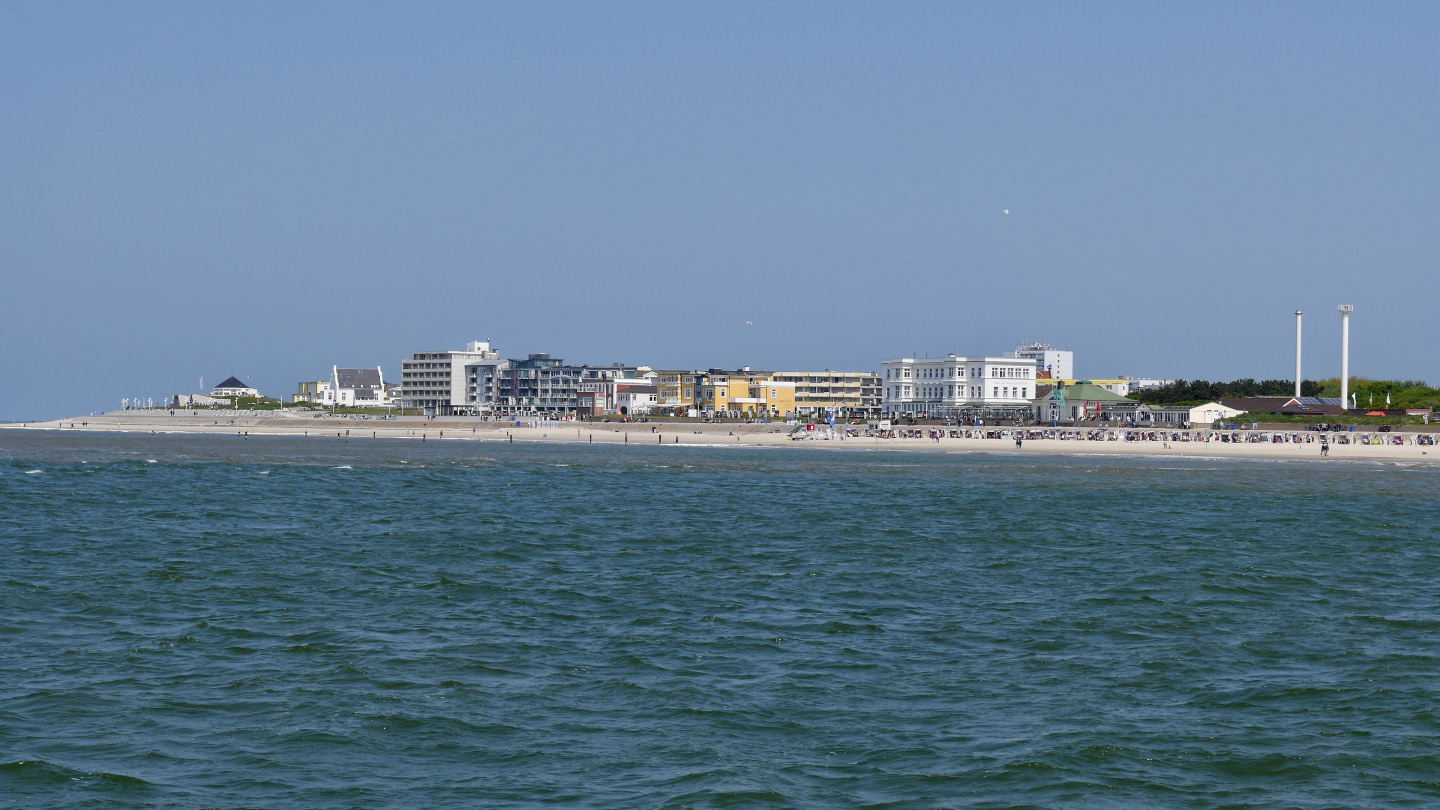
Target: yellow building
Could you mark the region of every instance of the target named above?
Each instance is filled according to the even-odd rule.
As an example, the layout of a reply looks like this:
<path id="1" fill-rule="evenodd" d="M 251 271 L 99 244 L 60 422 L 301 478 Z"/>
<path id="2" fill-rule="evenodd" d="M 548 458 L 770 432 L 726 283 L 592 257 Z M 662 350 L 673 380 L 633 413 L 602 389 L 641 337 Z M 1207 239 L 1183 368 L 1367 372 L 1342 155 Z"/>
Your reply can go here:
<path id="1" fill-rule="evenodd" d="M 738 417 L 744 415 L 784 416 L 794 412 L 793 386 L 772 382 L 773 372 L 752 370 L 747 367 L 736 370 L 711 369 L 703 372 L 692 372 L 682 379 L 682 396 L 689 398 L 689 408 L 701 415 L 705 414 Z"/>
<path id="2" fill-rule="evenodd" d="M 838 417 L 861 417 L 878 415 L 882 396 L 880 377 L 873 372 L 770 372 L 743 368 L 735 370 L 714 369 L 686 372 L 660 371 L 657 395 L 664 412 L 676 415 L 702 415 L 791 417 L 796 416 L 822 416 L 832 409 Z"/>
<path id="3" fill-rule="evenodd" d="M 834 409 L 837 416 L 849 416 L 862 417 L 879 415 L 882 397 L 881 379 L 876 372 L 846 372 L 826 370 L 819 372 L 777 372 L 772 378 L 778 383 L 787 383 L 794 386 L 795 406 L 799 415 L 824 415 L 828 409 Z"/>
<path id="4" fill-rule="evenodd" d="M 689 379 L 697 372 L 681 370 L 656 370 L 657 399 L 655 408 L 657 413 L 668 415 L 687 415 L 687 411 L 693 406 L 693 384 Z"/>

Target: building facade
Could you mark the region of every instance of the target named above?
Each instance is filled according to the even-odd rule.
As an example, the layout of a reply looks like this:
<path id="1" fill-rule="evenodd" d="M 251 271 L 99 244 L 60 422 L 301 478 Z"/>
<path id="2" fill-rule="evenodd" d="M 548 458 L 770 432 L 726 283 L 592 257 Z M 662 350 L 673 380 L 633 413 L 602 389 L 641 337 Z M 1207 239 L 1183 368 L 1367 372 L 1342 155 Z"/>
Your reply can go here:
<path id="1" fill-rule="evenodd" d="M 1028 414 L 1031 409 L 1030 400 L 1035 396 L 1037 361 L 1032 358 L 1010 357 L 963 357 L 952 354 L 942 358 L 898 358 L 884 361 L 881 379 L 883 392 L 882 411 L 886 415 L 966 418 L 985 415 Z"/>
<path id="2" fill-rule="evenodd" d="M 331 385 L 331 380 L 323 380 L 319 381 L 307 381 L 299 383 L 297 393 L 292 396 L 292 402 L 299 403 L 318 403 L 326 401 L 326 397 Z"/>
<path id="3" fill-rule="evenodd" d="M 1036 361 L 1038 371 L 1048 371 L 1051 378 L 1064 379 L 1070 378 L 1074 375 L 1073 352 L 1069 350 L 1060 350 L 1052 349 L 1048 343 L 1034 342 L 1036 343 L 1023 344 L 1007 356 L 1018 358 L 1028 358 Z"/>
<path id="4" fill-rule="evenodd" d="M 466 386 L 466 412 L 470 415 L 487 415 L 496 413 L 501 377 L 512 361 L 494 356 L 467 364 L 465 368 Z"/>
<path id="5" fill-rule="evenodd" d="M 1139 378 L 1123 375 L 1120 379 L 1126 381 L 1129 393 L 1133 393 L 1148 390 L 1158 389 L 1173 384 L 1174 380 L 1150 378 Z"/>
<path id="6" fill-rule="evenodd" d="M 525 360 L 512 360 L 497 373 L 495 412 L 505 414 L 567 415 L 577 412 L 581 390 L 588 392 L 593 414 L 594 393 L 604 395 L 617 379 L 634 379 L 639 368 L 620 364 L 593 367 L 566 365 L 563 360 L 541 353 L 529 355 Z M 650 380 L 638 381 L 653 384 Z"/>
<path id="7" fill-rule="evenodd" d="M 687 411 L 695 415 L 712 417 L 771 416 L 792 415 L 794 410 L 793 384 L 772 383 L 774 372 L 753 370 L 747 367 L 733 370 L 715 368 L 690 373 L 685 379 L 683 388 L 690 402 Z"/>
<path id="8" fill-rule="evenodd" d="M 655 408 L 657 400 L 656 373 L 644 366 L 637 367 L 629 377 L 605 373 L 620 366 L 592 369 L 586 365 L 578 368 L 594 373 L 582 373 L 577 384 L 577 412 L 595 416 L 610 415 L 642 415 L 651 413 Z"/>
<path id="9" fill-rule="evenodd" d="M 488 359 L 499 359 L 499 353 L 492 350 L 488 341 L 470 341 L 464 351 L 445 351 L 417 352 L 402 362 L 401 382 L 403 407 L 423 410 L 429 415 L 450 415 L 470 413 L 472 405 L 467 398 L 467 381 L 466 368 L 469 364 Z"/>
<path id="10" fill-rule="evenodd" d="M 640 382 L 622 381 L 615 386 L 615 412 L 621 415 L 646 415 L 657 409 L 657 386 Z"/>
<path id="11" fill-rule="evenodd" d="M 1036 422 L 1068 423 L 1115 418 L 1120 418 L 1120 414 L 1133 414 L 1135 407 L 1141 404 L 1087 380 L 1082 380 L 1070 385 L 1063 381 L 1051 391 L 1033 403 L 1033 414 Z"/>
<path id="12" fill-rule="evenodd" d="M 838 416 L 863 418 L 880 415 L 883 397 L 881 376 L 873 372 L 847 372 L 826 370 L 819 372 L 777 372 L 772 378 L 773 382 L 793 384 L 796 415 L 807 416 L 822 415 L 832 411 Z"/>
<path id="13" fill-rule="evenodd" d="M 670 416 L 686 416 L 693 405 L 693 378 L 698 372 L 691 370 L 657 370 L 655 379 L 656 389 L 656 411 Z"/>

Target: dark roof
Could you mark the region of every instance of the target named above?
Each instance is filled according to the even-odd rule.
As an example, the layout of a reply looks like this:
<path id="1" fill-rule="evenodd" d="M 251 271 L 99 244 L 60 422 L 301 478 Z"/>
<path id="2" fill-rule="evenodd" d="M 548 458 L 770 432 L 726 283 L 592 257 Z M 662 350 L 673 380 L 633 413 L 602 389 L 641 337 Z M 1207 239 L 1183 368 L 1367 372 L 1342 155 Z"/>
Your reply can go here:
<path id="1" fill-rule="evenodd" d="M 251 386 L 241 381 L 234 376 L 232 376 L 214 387 L 218 389 L 241 388 L 251 388 Z"/>
<path id="2" fill-rule="evenodd" d="M 1338 401 L 1330 402 L 1309 403 L 1303 401 L 1292 401 L 1279 409 L 1280 414 L 1295 415 L 1323 414 L 1336 415 L 1343 413 L 1345 409 Z"/>
<path id="3" fill-rule="evenodd" d="M 339 389 L 379 388 L 382 383 L 379 368 L 336 368 L 336 375 Z"/>
<path id="4" fill-rule="evenodd" d="M 1282 408 L 1294 401 L 1294 397 L 1278 396 L 1262 396 L 1258 397 L 1223 397 L 1219 400 L 1222 405 L 1245 412 L 1278 412 Z"/>
<path id="5" fill-rule="evenodd" d="M 1220 400 L 1221 404 L 1246 412 L 1264 412 L 1280 414 L 1304 415 L 1338 414 L 1344 412 L 1344 408 L 1339 399 L 1303 397 L 1299 398 L 1268 396 L 1266 397 L 1246 397 L 1224 398 Z"/>

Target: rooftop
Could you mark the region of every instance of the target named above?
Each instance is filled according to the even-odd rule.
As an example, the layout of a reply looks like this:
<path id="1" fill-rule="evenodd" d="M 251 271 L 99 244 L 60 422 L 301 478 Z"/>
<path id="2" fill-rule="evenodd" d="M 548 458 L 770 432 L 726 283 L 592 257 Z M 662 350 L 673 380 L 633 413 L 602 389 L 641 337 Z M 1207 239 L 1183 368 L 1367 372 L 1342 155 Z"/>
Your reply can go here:
<path id="1" fill-rule="evenodd" d="M 336 368 L 335 370 L 338 387 L 345 389 L 373 388 L 379 388 L 383 385 L 379 368 Z"/>

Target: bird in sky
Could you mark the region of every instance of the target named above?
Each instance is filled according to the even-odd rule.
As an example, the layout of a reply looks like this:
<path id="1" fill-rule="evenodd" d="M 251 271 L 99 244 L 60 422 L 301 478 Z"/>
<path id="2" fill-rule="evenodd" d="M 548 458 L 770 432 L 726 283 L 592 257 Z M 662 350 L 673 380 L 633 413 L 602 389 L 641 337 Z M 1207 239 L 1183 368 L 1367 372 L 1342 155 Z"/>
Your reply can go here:
<path id="1" fill-rule="evenodd" d="M 753 322 L 747 321 L 746 320 L 746 325 L 754 325 Z"/>
<path id="2" fill-rule="evenodd" d="M 1009 209 L 1004 209 L 1003 212 L 1003 214 L 1007 215 L 1010 213 Z"/>

